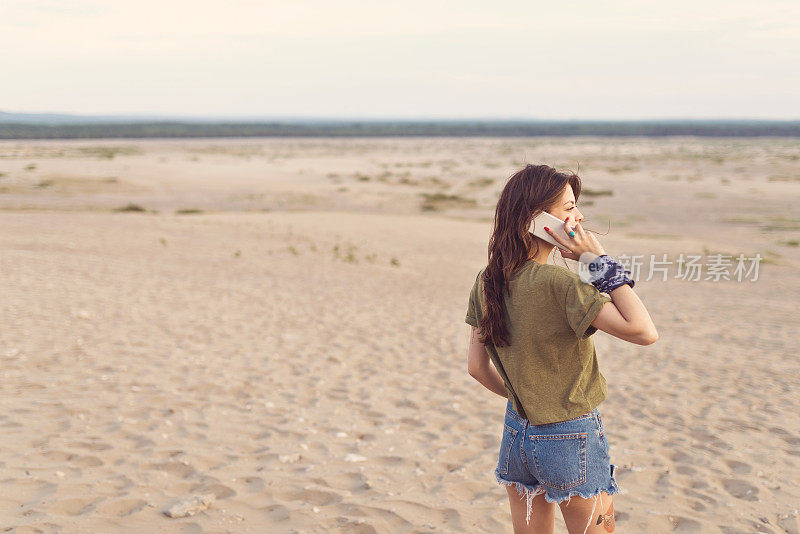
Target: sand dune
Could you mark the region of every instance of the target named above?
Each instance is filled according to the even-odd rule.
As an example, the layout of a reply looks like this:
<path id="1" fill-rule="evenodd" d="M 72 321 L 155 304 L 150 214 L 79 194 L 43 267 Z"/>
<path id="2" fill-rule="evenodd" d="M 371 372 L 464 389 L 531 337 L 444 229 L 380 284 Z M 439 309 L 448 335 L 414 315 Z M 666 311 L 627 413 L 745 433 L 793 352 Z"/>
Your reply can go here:
<path id="1" fill-rule="evenodd" d="M 0 143 L 1 356 L 0 526 L 12 532 L 511 532 L 506 493 L 493 479 L 505 401 L 484 389 L 466 373 L 464 312 L 471 282 L 484 263 L 492 201 L 516 159 L 580 160 L 591 206 L 582 209 L 603 233 L 608 219 L 613 231 L 600 239 L 610 254 L 761 253 L 766 259 L 755 282 L 641 279 L 635 286 L 659 327 L 660 341 L 649 347 L 633 346 L 599 332 L 595 339 L 610 397 L 600 405 L 622 493 L 614 501 L 619 532 L 800 533 L 800 424 L 795 304 L 800 296 L 796 274 L 798 209 L 786 201 L 800 186 L 788 178 L 800 147 L 788 140 L 502 140 L 254 140 Z M 36 185 L 54 175 L 82 177 L 94 186 Z M 178 503 L 188 515 L 169 518 L 164 512 Z M 130 203 L 145 211 L 113 211 Z M 671 224 L 668 217 L 678 211 L 685 219 Z M 558 511 L 555 532 L 566 533 Z"/>

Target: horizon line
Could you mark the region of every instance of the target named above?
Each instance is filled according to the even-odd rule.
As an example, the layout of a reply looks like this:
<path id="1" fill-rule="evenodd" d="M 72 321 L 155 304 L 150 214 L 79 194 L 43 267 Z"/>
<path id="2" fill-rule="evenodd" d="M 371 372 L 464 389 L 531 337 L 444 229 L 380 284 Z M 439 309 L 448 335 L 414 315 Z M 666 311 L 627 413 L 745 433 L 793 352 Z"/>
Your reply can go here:
<path id="1" fill-rule="evenodd" d="M 248 115 L 236 114 L 205 115 L 199 114 L 122 113 L 79 113 L 48 111 L 44 112 L 9 111 L 0 109 L 0 121 L 6 115 L 32 119 L 49 117 L 61 119 L 117 120 L 154 121 L 186 121 L 195 122 L 204 121 L 251 122 L 274 121 L 296 121 L 309 122 L 313 121 L 334 122 L 338 121 L 359 122 L 378 122 L 385 121 L 408 122 L 580 122 L 588 123 L 595 122 L 761 122 L 800 122 L 800 118 L 768 118 L 747 116 L 733 117 L 729 116 L 695 117 L 660 117 L 656 116 L 636 118 L 547 118 L 532 116 L 489 115 L 475 116 L 450 116 L 418 115 L 414 116 L 380 115 L 358 116 L 336 115 L 252 114 Z"/>

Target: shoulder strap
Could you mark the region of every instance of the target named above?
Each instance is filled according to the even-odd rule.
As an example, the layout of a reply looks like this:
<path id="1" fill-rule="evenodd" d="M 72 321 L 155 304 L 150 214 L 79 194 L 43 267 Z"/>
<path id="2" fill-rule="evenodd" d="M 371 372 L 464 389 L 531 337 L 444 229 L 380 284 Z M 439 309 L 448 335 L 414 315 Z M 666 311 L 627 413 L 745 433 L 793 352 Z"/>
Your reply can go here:
<path id="1" fill-rule="evenodd" d="M 515 409 L 522 418 L 529 420 L 520 401 L 514 390 L 508 377 L 498 356 L 496 356 L 492 351 L 488 351 L 491 358 L 503 380 L 507 388 L 513 397 L 513 401 Z"/>
<path id="2" fill-rule="evenodd" d="M 496 348 L 493 347 L 492 350 L 487 350 L 491 359 L 502 378 L 506 387 L 510 392 L 512 396 L 515 409 L 520 416 L 527 420 L 528 420 L 527 416 L 518 397 L 515 392 L 500 360 L 498 355 L 496 353 Z M 482 269 L 476 278 L 476 284 L 478 280 L 485 269 Z"/>

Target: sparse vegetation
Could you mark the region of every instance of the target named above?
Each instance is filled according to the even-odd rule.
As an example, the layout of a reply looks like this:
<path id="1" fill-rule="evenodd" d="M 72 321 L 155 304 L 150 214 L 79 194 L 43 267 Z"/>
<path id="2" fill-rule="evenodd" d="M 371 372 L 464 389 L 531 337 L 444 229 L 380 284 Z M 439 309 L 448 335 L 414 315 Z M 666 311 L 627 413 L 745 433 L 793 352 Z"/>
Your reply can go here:
<path id="1" fill-rule="evenodd" d="M 478 204 L 476 200 L 471 198 L 463 197 L 459 195 L 450 195 L 438 192 L 432 193 L 423 192 L 418 194 L 423 197 L 423 201 L 420 206 L 422 211 L 439 211 L 447 207 L 462 207 L 466 205 L 473 205 Z"/>
<path id="2" fill-rule="evenodd" d="M 443 189 L 449 188 L 452 185 L 436 176 L 427 176 L 421 180 L 422 185 L 437 187 Z"/>
<path id="3" fill-rule="evenodd" d="M 179 209 L 174 212 L 177 214 L 200 214 L 204 213 L 203 210 L 195 208 L 182 208 L 184 209 Z"/>
<path id="4" fill-rule="evenodd" d="M 137 204 L 133 203 L 129 203 L 124 206 L 116 208 L 112 211 L 119 212 L 146 212 L 147 210 L 141 206 Z"/>
<path id="5" fill-rule="evenodd" d="M 613 190 L 608 189 L 598 190 L 587 188 L 581 189 L 581 196 L 595 197 L 604 196 L 611 196 L 614 194 Z"/>
<path id="6" fill-rule="evenodd" d="M 459 195 L 450 195 L 443 193 L 435 192 L 437 193 L 429 193 L 423 192 L 419 194 L 427 201 L 430 202 L 438 202 L 449 201 L 469 203 L 473 203 L 477 202 L 474 199 L 463 197 Z"/>
<path id="7" fill-rule="evenodd" d="M 761 261 L 762 264 L 780 265 L 784 265 L 784 262 L 779 258 L 783 258 L 781 255 L 770 250 L 764 252 L 763 258 Z"/>
<path id="8" fill-rule="evenodd" d="M 337 244 L 333 246 L 332 250 L 336 259 L 341 259 L 346 262 L 351 263 L 358 263 L 358 260 L 356 256 L 357 248 L 354 244 L 346 244 L 347 251 L 343 251 L 341 246 Z M 374 253 L 369 256 L 375 257 Z"/>
<path id="9" fill-rule="evenodd" d="M 262 155 L 262 147 L 258 146 L 243 145 L 235 146 L 210 145 L 203 147 L 197 147 L 188 149 L 188 152 L 196 154 L 211 155 L 226 155 L 248 159 L 253 156 Z"/>
<path id="10" fill-rule="evenodd" d="M 95 157 L 99 159 L 112 159 L 118 155 L 137 155 L 141 153 L 141 148 L 130 146 L 88 146 L 86 147 L 79 147 L 77 150 L 81 155 L 89 157 Z"/>
<path id="11" fill-rule="evenodd" d="M 760 230 L 769 231 L 793 231 L 800 230 L 800 219 L 796 218 L 778 217 L 773 217 L 769 224 L 762 226 Z"/>
<path id="12" fill-rule="evenodd" d="M 491 178 L 478 178 L 467 183 L 467 185 L 474 187 L 485 187 L 493 184 L 495 180 Z"/>
<path id="13" fill-rule="evenodd" d="M 615 174 L 633 171 L 637 170 L 639 168 L 631 165 L 623 165 L 621 166 L 614 166 L 606 168 L 606 171 L 610 173 Z"/>
<path id="14" fill-rule="evenodd" d="M 733 217 L 722 218 L 722 221 L 727 223 L 740 224 L 757 224 L 761 221 L 757 218 L 746 216 L 737 216 Z"/>

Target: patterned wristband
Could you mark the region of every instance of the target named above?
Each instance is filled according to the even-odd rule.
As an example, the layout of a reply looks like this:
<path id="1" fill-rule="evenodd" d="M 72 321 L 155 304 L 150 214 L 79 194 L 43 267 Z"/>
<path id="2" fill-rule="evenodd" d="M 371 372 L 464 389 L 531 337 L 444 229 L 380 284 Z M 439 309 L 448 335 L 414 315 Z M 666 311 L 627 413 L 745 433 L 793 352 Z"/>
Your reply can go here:
<path id="1" fill-rule="evenodd" d="M 588 281 L 594 285 L 598 290 L 605 293 L 609 293 L 621 285 L 628 284 L 633 288 L 635 284 L 634 280 L 630 276 L 630 271 L 626 271 L 622 265 L 613 258 L 607 255 L 600 255 L 588 263 Z"/>

